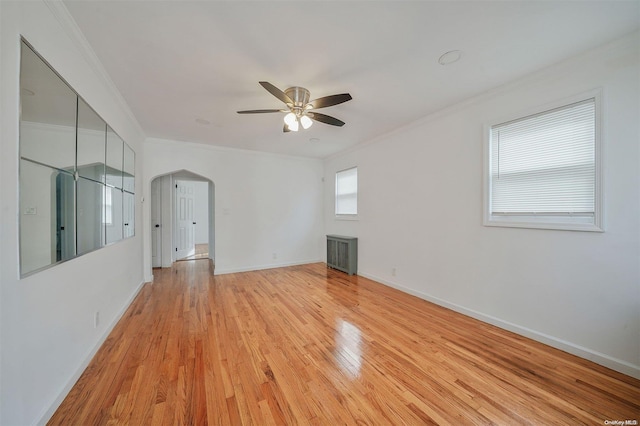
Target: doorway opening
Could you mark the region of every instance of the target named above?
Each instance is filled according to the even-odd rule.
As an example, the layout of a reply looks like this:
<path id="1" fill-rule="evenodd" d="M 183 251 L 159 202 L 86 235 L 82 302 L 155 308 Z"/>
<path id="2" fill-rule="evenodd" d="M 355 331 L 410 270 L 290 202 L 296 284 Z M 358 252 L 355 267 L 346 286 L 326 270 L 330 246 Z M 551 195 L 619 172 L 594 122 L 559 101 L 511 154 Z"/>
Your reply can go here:
<path id="1" fill-rule="evenodd" d="M 194 254 L 186 257 L 177 259 L 177 261 L 199 260 L 204 259 L 209 259 L 209 247 L 208 243 L 199 243 L 201 244 L 195 243 L 195 250 Z"/>
<path id="2" fill-rule="evenodd" d="M 211 180 L 186 170 L 182 170 L 153 178 L 151 185 L 151 234 L 152 238 L 151 261 L 152 268 L 169 267 L 176 261 L 208 259 L 215 263 L 215 185 Z"/>

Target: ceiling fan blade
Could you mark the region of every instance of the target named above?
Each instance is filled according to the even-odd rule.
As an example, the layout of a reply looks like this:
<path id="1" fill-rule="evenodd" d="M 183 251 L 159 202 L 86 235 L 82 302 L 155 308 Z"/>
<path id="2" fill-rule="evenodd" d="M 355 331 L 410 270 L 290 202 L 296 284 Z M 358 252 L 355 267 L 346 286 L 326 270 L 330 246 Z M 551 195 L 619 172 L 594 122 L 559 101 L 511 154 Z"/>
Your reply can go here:
<path id="1" fill-rule="evenodd" d="M 270 83 L 265 81 L 260 81 L 259 84 L 263 86 L 266 90 L 286 104 L 293 104 L 293 101 L 282 91 Z"/>
<path id="2" fill-rule="evenodd" d="M 315 112 L 308 112 L 307 115 L 311 118 L 316 121 L 335 126 L 342 126 L 346 123 L 336 118 L 323 114 Z"/>
<path id="3" fill-rule="evenodd" d="M 284 112 L 286 112 L 285 111 L 278 109 L 260 109 L 256 110 L 249 110 L 237 111 L 238 114 L 246 114 L 265 113 Z"/>
<path id="4" fill-rule="evenodd" d="M 352 99 L 351 95 L 348 93 L 344 93 L 342 94 L 338 94 L 324 97 L 308 102 L 312 105 L 314 109 L 321 108 L 329 107 L 335 105 L 346 102 Z"/>

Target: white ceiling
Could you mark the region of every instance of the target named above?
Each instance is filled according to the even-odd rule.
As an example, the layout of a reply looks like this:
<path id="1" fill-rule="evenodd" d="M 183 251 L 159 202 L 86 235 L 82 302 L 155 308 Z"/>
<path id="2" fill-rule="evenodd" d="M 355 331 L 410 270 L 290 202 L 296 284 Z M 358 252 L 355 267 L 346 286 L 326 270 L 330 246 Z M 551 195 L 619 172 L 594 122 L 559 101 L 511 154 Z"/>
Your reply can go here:
<path id="1" fill-rule="evenodd" d="M 440 1 L 134 1 L 63 1 L 148 136 L 167 139 L 279 153 L 322 158 L 391 131 L 438 110 L 625 35 L 640 28 L 640 2 L 636 1 Z M 238 115 L 236 110 L 281 108 L 283 104 L 257 83 L 265 80 L 284 90 L 292 85 L 309 88 L 312 99 L 349 91 L 354 100 L 318 111 L 347 122 L 342 128 L 316 123 L 308 130 L 283 134 L 283 114 Z M 452 50 L 462 50 L 462 60 L 447 66 L 438 64 L 439 55 Z M 209 125 L 198 124 L 197 119 L 210 121 Z"/>

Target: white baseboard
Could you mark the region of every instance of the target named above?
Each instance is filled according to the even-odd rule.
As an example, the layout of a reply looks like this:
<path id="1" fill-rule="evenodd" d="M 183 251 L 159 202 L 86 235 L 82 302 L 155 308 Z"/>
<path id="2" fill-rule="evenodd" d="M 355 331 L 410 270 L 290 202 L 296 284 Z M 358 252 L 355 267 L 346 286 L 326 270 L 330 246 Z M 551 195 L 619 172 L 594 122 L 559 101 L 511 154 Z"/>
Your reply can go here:
<path id="1" fill-rule="evenodd" d="M 76 383 L 91 361 L 108 337 L 134 300 L 139 293 L 146 281 L 142 281 L 133 292 L 118 314 L 105 330 L 88 354 L 79 366 L 47 410 L 46 410 L 37 423 L 39 425 L 45 425 L 50 419 Z"/>
<path id="2" fill-rule="evenodd" d="M 314 260 L 309 260 L 292 262 L 288 262 L 273 264 L 254 266 L 245 267 L 241 268 L 223 269 L 214 269 L 214 275 L 221 275 L 234 273 L 245 272 L 277 268 L 284 267 L 301 265 L 313 263 L 319 263 L 325 261 L 321 259 L 312 259 Z"/>
<path id="3" fill-rule="evenodd" d="M 403 286 L 399 284 L 359 271 L 359 275 L 433 303 L 437 305 L 445 307 L 462 314 L 540 342 L 574 355 L 591 361 L 635 378 L 640 379 L 640 367 L 627 362 L 559 338 L 506 321 L 444 300 Z"/>

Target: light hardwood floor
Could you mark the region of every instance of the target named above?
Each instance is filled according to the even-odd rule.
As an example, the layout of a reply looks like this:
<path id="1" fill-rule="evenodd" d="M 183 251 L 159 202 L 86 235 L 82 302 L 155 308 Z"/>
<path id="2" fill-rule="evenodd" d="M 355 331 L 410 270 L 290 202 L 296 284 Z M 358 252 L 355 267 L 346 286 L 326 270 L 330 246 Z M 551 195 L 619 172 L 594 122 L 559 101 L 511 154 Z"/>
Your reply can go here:
<path id="1" fill-rule="evenodd" d="M 208 249 L 208 244 L 195 244 L 195 251 L 193 255 L 183 258 L 177 260 L 179 261 L 202 260 L 207 260 L 209 256 Z"/>
<path id="2" fill-rule="evenodd" d="M 187 425 L 352 424 L 384 425 L 462 424 L 603 425 L 606 420 L 640 419 L 640 381 L 517 335 L 480 322 L 358 276 L 351 277 L 318 264 L 218 276 L 211 276 L 210 261 L 177 262 L 172 268 L 154 270 L 155 284 L 146 284 L 50 421 L 51 425 L 148 424 Z"/>

